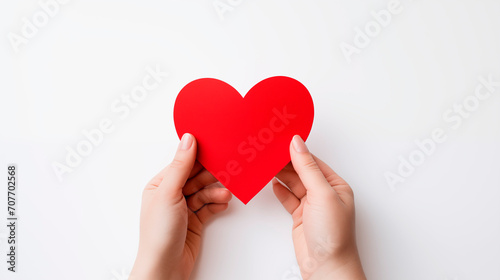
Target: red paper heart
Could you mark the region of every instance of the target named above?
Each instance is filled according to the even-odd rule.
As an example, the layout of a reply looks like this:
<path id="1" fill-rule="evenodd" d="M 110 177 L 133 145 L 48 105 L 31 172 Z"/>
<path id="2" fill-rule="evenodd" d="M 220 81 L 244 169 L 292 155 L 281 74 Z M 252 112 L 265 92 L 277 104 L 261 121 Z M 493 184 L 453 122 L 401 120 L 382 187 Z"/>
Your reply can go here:
<path id="1" fill-rule="evenodd" d="M 205 78 L 192 81 L 181 90 L 176 99 L 174 109 L 174 122 L 179 139 L 185 133 L 191 133 L 196 137 L 198 145 L 198 161 L 241 201 L 246 205 L 290 160 L 289 149 L 290 141 L 294 135 L 299 135 L 305 140 L 308 136 L 313 122 L 314 110 L 313 101 L 306 87 L 296 80 L 288 77 L 279 76 L 266 79 L 257 84 L 243 97 L 230 85 L 217 79 Z"/>

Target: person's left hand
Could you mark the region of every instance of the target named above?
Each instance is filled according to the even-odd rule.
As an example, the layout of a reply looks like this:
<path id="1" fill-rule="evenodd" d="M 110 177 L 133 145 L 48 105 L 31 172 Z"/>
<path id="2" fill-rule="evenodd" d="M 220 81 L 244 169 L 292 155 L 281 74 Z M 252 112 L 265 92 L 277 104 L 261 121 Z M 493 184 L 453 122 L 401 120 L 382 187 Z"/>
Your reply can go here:
<path id="1" fill-rule="evenodd" d="M 202 232 L 204 224 L 215 214 L 226 210 L 232 195 L 227 189 L 208 185 L 217 182 L 216 178 L 212 175 L 196 160 L 197 146 L 194 136 L 184 133 L 173 161 L 149 182 L 143 192 L 140 227 L 140 239 L 137 257 L 129 279 L 133 280 L 138 279 L 188 279 L 190 275 L 200 249 Z"/>

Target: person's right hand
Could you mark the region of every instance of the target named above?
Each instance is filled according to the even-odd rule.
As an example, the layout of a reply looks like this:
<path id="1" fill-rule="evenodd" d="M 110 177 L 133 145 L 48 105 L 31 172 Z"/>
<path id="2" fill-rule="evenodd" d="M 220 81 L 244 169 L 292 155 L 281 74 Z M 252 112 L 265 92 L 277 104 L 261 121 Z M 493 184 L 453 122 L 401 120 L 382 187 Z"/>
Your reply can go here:
<path id="1" fill-rule="evenodd" d="M 293 221 L 292 235 L 297 259 L 303 279 L 366 279 L 360 261 L 355 240 L 354 203 L 353 192 L 349 185 L 326 164 L 310 153 L 301 137 L 297 135 L 292 138 L 290 148 L 291 162 L 276 176 L 279 180 L 273 179 L 273 185 L 274 193 L 288 212 L 292 215 Z M 287 186 L 282 185 L 280 181 Z"/>

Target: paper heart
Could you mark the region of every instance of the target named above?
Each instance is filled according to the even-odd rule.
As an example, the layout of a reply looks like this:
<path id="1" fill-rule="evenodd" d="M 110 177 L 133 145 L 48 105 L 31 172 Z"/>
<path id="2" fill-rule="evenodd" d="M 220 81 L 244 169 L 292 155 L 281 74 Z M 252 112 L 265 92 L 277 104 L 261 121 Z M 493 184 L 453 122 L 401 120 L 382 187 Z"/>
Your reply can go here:
<path id="1" fill-rule="evenodd" d="M 306 87 L 297 80 L 282 76 L 276 76 L 264 80 L 255 85 L 243 98 L 232 86 L 220 80 L 209 78 L 195 80 L 186 85 L 177 96 L 174 107 L 174 122 L 179 139 L 185 133 L 190 133 L 196 137 L 198 145 L 198 161 L 241 201 L 246 205 L 290 160 L 289 149 L 290 141 L 294 135 L 299 135 L 306 141 L 312 126 L 314 114 L 314 105 L 310 94 Z"/>

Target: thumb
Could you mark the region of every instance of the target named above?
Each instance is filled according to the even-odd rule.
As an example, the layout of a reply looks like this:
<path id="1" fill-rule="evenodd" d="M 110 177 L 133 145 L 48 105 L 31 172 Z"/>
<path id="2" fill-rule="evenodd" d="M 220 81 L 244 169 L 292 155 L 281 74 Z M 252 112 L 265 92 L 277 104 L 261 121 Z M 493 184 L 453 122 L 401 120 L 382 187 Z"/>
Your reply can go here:
<path id="1" fill-rule="evenodd" d="M 309 151 L 307 147 L 302 139 L 299 135 L 295 135 L 291 142 L 290 149 L 290 153 L 292 164 L 307 191 L 308 194 L 322 194 L 326 192 L 331 192 L 332 188 L 330 184 L 329 184 L 313 156 Z"/>
<path id="2" fill-rule="evenodd" d="M 195 162 L 197 149 L 196 140 L 192 134 L 185 133 L 182 137 L 173 160 L 167 167 L 162 181 L 159 186 L 159 189 L 169 194 L 182 193 L 182 189 L 188 179 Z"/>

